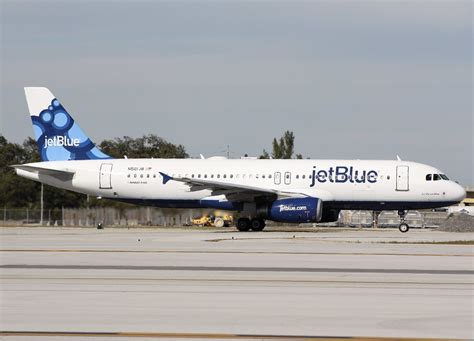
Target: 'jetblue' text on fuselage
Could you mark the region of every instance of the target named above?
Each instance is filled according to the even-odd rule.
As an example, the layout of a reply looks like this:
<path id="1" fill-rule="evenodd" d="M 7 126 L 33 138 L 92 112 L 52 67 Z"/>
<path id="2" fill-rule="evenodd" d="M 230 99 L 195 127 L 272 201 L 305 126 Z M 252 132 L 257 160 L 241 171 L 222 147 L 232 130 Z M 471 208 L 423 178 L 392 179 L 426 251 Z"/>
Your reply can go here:
<path id="1" fill-rule="evenodd" d="M 351 165 L 350 167 L 342 166 L 331 167 L 327 170 L 323 169 L 319 170 L 314 165 L 313 168 L 310 187 L 315 187 L 316 181 L 320 183 L 330 182 L 333 183 L 344 183 L 348 182 L 353 183 L 376 183 L 378 175 L 377 171 L 373 170 L 361 170 L 355 169 Z"/>

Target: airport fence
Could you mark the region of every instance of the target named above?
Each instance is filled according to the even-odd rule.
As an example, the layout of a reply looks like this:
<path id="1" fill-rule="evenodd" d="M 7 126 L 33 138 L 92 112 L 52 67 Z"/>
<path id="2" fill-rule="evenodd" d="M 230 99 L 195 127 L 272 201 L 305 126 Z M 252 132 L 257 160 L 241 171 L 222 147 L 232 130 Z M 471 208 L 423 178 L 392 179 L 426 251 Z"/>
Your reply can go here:
<path id="1" fill-rule="evenodd" d="M 48 210 L 44 210 L 42 215 L 40 209 L 17 209 L 3 208 L 3 224 L 7 226 L 14 225 L 33 225 L 56 226 L 96 226 L 100 223 L 110 226 L 177 226 L 190 225 L 192 219 L 207 213 L 205 210 L 193 209 L 180 210 L 176 209 L 161 209 L 150 207 L 145 207 L 121 209 L 110 207 L 102 207 L 98 208 L 67 208 Z"/>
<path id="2" fill-rule="evenodd" d="M 425 228 L 438 227 L 447 219 L 447 212 L 421 211 L 409 211 L 405 218 L 405 222 L 412 227 Z M 341 213 L 340 222 L 342 225 L 354 227 L 358 226 L 363 227 L 373 226 L 376 218 L 375 213 L 371 211 L 365 211 L 361 210 L 359 211 L 344 211 Z M 397 211 L 381 211 L 377 218 L 377 227 L 389 227 L 398 226 L 400 219 Z"/>
<path id="3" fill-rule="evenodd" d="M 56 226 L 96 226 L 100 223 L 107 226 L 181 226 L 190 225 L 193 218 L 216 212 L 210 210 L 192 209 L 164 209 L 149 207 L 142 207 L 122 209 L 111 207 L 102 207 L 98 208 L 68 208 L 44 210 L 42 215 L 41 210 L 24 208 L 20 209 L 3 208 L 3 225 L 33 225 Z M 406 217 L 406 222 L 412 227 L 439 227 L 447 217 L 447 212 L 417 211 L 409 211 Z M 338 223 L 330 224 L 331 226 L 366 227 L 374 226 L 375 217 L 373 211 L 354 211 L 348 210 L 341 212 Z M 378 217 L 378 227 L 390 227 L 397 226 L 400 221 L 397 211 L 382 211 Z"/>

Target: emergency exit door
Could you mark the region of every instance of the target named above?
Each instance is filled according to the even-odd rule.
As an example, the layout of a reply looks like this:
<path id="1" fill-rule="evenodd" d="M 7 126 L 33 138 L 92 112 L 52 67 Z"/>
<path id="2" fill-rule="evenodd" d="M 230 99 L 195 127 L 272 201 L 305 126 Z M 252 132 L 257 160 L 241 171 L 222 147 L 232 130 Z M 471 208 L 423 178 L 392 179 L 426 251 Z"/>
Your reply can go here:
<path id="1" fill-rule="evenodd" d="M 398 191 L 408 191 L 409 189 L 409 166 L 397 166 L 396 189 Z"/>
<path id="2" fill-rule="evenodd" d="M 99 177 L 99 188 L 102 189 L 112 189 L 111 180 L 112 169 L 113 165 L 109 163 L 103 163 L 100 168 Z"/>
<path id="3" fill-rule="evenodd" d="M 279 172 L 275 172 L 274 175 L 274 181 L 275 185 L 280 185 L 281 183 L 281 173 Z"/>

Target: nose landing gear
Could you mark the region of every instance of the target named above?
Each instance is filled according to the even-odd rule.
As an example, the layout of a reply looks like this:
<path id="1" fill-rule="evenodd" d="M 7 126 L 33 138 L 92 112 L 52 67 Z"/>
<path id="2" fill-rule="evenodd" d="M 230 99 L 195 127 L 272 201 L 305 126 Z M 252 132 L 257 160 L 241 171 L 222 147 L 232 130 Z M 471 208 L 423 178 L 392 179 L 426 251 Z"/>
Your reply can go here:
<path id="1" fill-rule="evenodd" d="M 400 210 L 399 209 L 398 214 L 400 217 L 400 223 L 398 227 L 400 232 L 404 233 L 408 232 L 410 228 L 408 224 L 406 223 L 405 222 L 405 218 L 407 213 L 408 212 L 404 210 Z"/>

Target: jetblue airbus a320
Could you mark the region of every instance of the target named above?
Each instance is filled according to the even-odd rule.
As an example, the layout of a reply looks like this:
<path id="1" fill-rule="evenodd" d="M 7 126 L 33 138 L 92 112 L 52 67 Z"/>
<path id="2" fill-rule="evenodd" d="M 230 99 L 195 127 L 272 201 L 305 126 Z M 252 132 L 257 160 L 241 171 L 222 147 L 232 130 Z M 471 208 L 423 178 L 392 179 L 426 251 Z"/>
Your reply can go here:
<path id="1" fill-rule="evenodd" d="M 406 232 L 410 229 L 404 220 L 407 210 L 443 207 L 460 202 L 465 196 L 465 190 L 436 168 L 420 163 L 397 160 L 268 160 L 214 158 L 206 159 L 114 159 L 100 151 L 86 135 L 54 95 L 45 87 L 26 87 L 25 93 L 42 162 L 14 166 L 18 175 L 56 187 L 95 196 L 139 204 L 170 208 L 211 208 L 238 211 L 237 227 L 239 231 L 260 231 L 264 229 L 266 220 L 295 223 L 337 221 L 341 209 L 384 210 L 398 210 L 400 217 L 399 231 Z"/>

